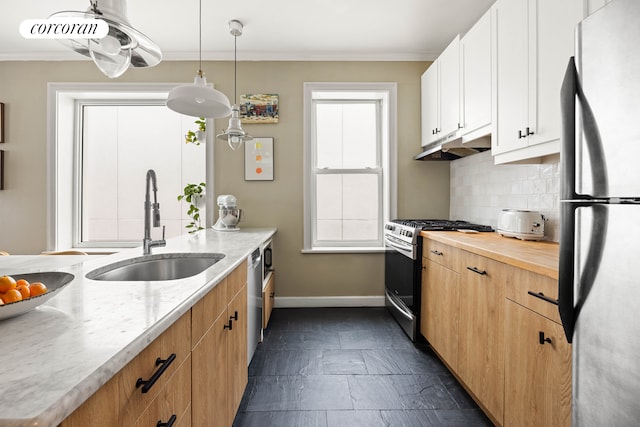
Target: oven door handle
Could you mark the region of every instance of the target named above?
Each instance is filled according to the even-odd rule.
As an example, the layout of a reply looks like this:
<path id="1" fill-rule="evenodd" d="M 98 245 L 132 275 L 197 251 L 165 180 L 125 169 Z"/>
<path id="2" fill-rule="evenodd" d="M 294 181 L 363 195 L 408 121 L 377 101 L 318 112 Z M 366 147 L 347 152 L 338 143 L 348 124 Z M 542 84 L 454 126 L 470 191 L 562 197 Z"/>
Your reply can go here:
<path id="1" fill-rule="evenodd" d="M 408 257 L 415 260 L 416 259 L 414 250 L 413 249 L 413 245 L 404 245 L 396 243 L 388 238 L 389 237 L 385 237 L 384 240 L 385 240 L 385 244 L 395 249 L 402 254 Z"/>
<path id="2" fill-rule="evenodd" d="M 408 313 L 406 309 L 398 305 L 394 300 L 394 296 L 390 294 L 386 289 L 385 291 L 387 295 L 387 299 L 394 307 L 399 313 L 409 320 L 413 322 L 414 318 L 411 314 L 412 313 Z"/>

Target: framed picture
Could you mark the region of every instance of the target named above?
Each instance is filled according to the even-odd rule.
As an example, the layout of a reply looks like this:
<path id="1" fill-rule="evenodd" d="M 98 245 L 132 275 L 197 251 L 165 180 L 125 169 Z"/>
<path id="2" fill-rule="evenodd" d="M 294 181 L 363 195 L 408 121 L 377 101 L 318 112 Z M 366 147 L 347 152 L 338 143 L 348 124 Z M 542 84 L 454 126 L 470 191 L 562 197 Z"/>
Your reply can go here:
<path id="1" fill-rule="evenodd" d="M 279 116 L 278 101 L 278 94 L 245 94 L 240 96 L 240 115 L 242 123 L 278 123 Z"/>
<path id="2" fill-rule="evenodd" d="M 0 150 L 0 190 L 3 190 L 4 188 L 4 150 Z"/>
<path id="3" fill-rule="evenodd" d="M 4 103 L 0 103 L 0 143 L 4 143 Z"/>
<path id="4" fill-rule="evenodd" d="M 245 142 L 245 180 L 250 181 L 274 181 L 274 175 L 273 138 L 255 138 L 249 142 Z"/>

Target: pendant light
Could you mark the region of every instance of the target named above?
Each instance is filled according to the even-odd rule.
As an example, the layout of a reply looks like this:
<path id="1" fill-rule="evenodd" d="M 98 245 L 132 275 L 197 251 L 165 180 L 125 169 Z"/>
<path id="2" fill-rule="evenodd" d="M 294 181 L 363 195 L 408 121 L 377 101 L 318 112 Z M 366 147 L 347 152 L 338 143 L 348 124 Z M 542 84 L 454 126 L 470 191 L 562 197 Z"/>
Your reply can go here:
<path id="1" fill-rule="evenodd" d="M 237 37 L 242 35 L 243 25 L 239 20 L 231 20 L 229 23 L 229 33 L 234 36 L 234 104 L 231 109 L 231 117 L 229 120 L 229 124 L 227 129 L 216 137 L 221 140 L 227 141 L 232 150 L 235 150 L 239 148 L 243 142 L 248 142 L 254 139 L 241 128 L 241 121 L 239 115 L 240 109 L 236 99 L 237 95 Z"/>
<path id="2" fill-rule="evenodd" d="M 206 78 L 202 69 L 202 33 L 201 29 L 202 11 L 202 0 L 200 0 L 199 5 L 199 67 L 193 84 L 187 84 L 178 86 L 174 88 L 169 92 L 166 104 L 168 108 L 174 111 L 185 115 L 202 118 L 220 118 L 227 117 L 231 112 L 229 100 L 222 92 L 218 91 L 207 85 Z"/>
<path id="3" fill-rule="evenodd" d="M 120 76 L 130 67 L 149 67 L 157 65 L 162 60 L 162 54 L 159 47 L 149 38 L 131 26 L 126 16 L 126 7 L 125 0 L 100 0 L 99 6 L 97 0 L 90 0 L 90 6 L 86 12 L 74 11 L 63 11 L 52 14 L 49 18 L 73 18 L 100 19 L 106 22 L 110 28 L 106 37 L 99 39 L 57 39 L 62 43 L 80 54 L 91 57 L 99 69 L 109 78 L 116 78 Z"/>

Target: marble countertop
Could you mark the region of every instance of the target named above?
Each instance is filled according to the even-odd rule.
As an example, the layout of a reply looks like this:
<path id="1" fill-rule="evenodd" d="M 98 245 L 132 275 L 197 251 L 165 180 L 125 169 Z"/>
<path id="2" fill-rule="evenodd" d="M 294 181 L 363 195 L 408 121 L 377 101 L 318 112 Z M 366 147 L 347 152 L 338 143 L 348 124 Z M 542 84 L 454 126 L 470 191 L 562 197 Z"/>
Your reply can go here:
<path id="1" fill-rule="evenodd" d="M 75 275 L 74 280 L 47 302 L 32 311 L 17 317 L 0 320 L 0 339 L 2 343 L 0 354 L 0 394 L 4 402 L 0 418 L 0 427 L 56 426 L 78 407 L 235 268 L 254 250 L 274 235 L 276 230 L 271 228 L 255 229 L 232 232 L 220 232 L 209 229 L 194 234 L 168 239 L 166 247 L 152 249 L 152 254 L 182 252 L 210 252 L 226 254 L 224 258 L 200 274 L 185 279 L 159 282 L 103 282 L 86 279 L 85 275 L 91 270 L 117 261 L 142 255 L 142 248 L 129 249 L 111 255 L 99 256 L 14 256 L 0 257 L 0 275 L 53 271 L 67 272 Z"/>

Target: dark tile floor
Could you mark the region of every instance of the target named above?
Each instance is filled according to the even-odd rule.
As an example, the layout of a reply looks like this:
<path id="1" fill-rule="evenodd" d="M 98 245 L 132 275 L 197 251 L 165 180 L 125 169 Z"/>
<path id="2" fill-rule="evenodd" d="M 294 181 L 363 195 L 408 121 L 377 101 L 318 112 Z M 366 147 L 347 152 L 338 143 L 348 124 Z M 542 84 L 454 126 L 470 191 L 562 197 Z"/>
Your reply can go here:
<path id="1" fill-rule="evenodd" d="M 275 309 L 263 342 L 259 345 L 249 368 L 249 381 L 238 413 L 233 427 L 353 427 L 404 426 L 408 427 L 437 426 L 492 426 L 490 422 L 426 344 L 413 345 L 384 307 L 377 308 L 343 308 Z"/>

